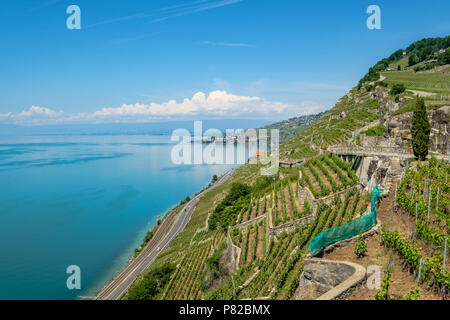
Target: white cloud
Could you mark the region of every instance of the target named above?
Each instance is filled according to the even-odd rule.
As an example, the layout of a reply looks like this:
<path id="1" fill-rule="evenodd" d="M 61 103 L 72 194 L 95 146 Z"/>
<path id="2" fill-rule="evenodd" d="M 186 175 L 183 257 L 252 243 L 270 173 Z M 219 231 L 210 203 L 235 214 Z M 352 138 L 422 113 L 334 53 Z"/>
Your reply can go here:
<path id="1" fill-rule="evenodd" d="M 29 110 L 23 111 L 18 114 L 14 115 L 11 117 L 19 119 L 24 118 L 34 118 L 38 117 L 49 118 L 53 118 L 57 117 L 63 113 L 61 112 L 57 112 L 50 109 L 37 106 L 31 106 Z"/>
<path id="2" fill-rule="evenodd" d="M 142 104 L 144 103 L 127 104 L 114 108 L 103 108 L 92 113 L 67 114 L 61 111 L 56 111 L 46 108 L 34 106 L 27 110 L 16 114 L 10 113 L 0 114 L 0 121 L 9 123 L 26 124 L 71 123 L 94 123 L 117 122 L 145 122 L 161 120 L 219 119 L 242 118 L 276 120 L 280 120 L 292 117 L 315 112 L 325 107 L 315 102 L 304 102 L 297 105 L 293 105 L 277 101 L 272 101 L 256 96 L 243 96 L 232 94 L 225 91 L 217 90 L 209 93 L 198 92 L 190 98 L 186 98 L 179 102 L 172 100 L 162 103 Z"/>
<path id="3" fill-rule="evenodd" d="M 64 113 L 61 111 L 58 112 L 50 109 L 37 106 L 33 106 L 28 109 L 16 114 L 9 112 L 4 114 L 0 114 L 0 122 L 14 123 L 19 124 L 34 123 L 38 123 L 52 121 L 59 121 Z"/>
<path id="4" fill-rule="evenodd" d="M 145 118 L 149 120 L 161 118 L 177 117 L 182 118 L 186 118 L 199 116 L 214 117 L 238 117 L 252 115 L 259 117 L 263 117 L 268 116 L 272 113 L 281 113 L 289 106 L 281 102 L 272 102 L 262 98 L 254 96 L 240 96 L 217 90 L 212 92 L 208 95 L 202 92 L 198 92 L 191 98 L 186 98 L 180 102 L 172 100 L 159 104 L 158 103 L 144 104 L 139 103 L 133 104 L 125 104 L 117 108 L 104 108 L 96 112 L 88 117 L 95 119 L 134 118 Z"/>

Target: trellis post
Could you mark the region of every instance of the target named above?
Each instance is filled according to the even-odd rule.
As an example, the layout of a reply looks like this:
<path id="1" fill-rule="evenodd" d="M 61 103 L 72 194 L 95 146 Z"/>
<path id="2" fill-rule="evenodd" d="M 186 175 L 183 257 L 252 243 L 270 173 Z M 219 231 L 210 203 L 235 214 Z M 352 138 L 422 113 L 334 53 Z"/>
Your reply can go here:
<path id="1" fill-rule="evenodd" d="M 418 211 L 418 202 L 416 202 L 416 209 L 415 222 L 413 235 L 415 238 L 417 231 L 417 227 Z"/>
<path id="2" fill-rule="evenodd" d="M 437 196 L 436 209 L 437 211 L 439 208 L 439 198 L 440 188 L 440 184 L 438 184 Z"/>
<path id="3" fill-rule="evenodd" d="M 443 267 L 443 272 L 445 275 L 446 269 L 446 264 L 447 248 L 447 244 L 448 236 L 446 236 L 445 239 L 444 252 Z"/>
<path id="4" fill-rule="evenodd" d="M 417 283 L 418 287 L 420 285 L 420 281 L 422 269 L 423 258 L 421 258 L 420 263 L 418 276 Z"/>
<path id="5" fill-rule="evenodd" d="M 430 215 L 431 201 L 431 185 L 429 188 L 428 203 L 428 214 L 427 218 L 429 219 Z"/>

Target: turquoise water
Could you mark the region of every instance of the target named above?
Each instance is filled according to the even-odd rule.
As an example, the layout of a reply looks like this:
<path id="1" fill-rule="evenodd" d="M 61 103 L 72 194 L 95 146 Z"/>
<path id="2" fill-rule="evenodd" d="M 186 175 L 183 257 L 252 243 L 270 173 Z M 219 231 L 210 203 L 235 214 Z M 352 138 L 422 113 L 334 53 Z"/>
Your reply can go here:
<path id="1" fill-rule="evenodd" d="M 161 215 L 187 196 L 191 196 L 209 184 L 213 174 L 222 174 L 231 169 L 232 165 L 209 166 L 205 165 L 179 166 L 172 164 L 170 158 L 172 146 L 166 136 L 40 136 L 36 137 L 10 137 L 0 138 L 0 299 L 75 299 L 85 296 L 92 296 L 118 272 L 124 267 L 145 234 Z M 69 291 L 66 286 L 66 267 L 77 264 L 81 269 L 81 290 Z"/>

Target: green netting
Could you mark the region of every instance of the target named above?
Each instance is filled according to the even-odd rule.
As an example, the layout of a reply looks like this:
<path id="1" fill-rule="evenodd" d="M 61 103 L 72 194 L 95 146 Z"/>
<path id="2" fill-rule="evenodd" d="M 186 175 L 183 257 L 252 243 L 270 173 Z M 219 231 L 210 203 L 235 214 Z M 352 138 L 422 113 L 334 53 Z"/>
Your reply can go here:
<path id="1" fill-rule="evenodd" d="M 342 240 L 350 238 L 369 230 L 377 224 L 376 207 L 376 201 L 381 198 L 378 186 L 377 186 L 372 190 L 371 207 L 371 213 L 367 215 L 358 218 L 344 225 L 337 227 L 325 230 L 317 236 L 311 240 L 310 244 L 308 249 L 311 255 L 311 257 L 317 255 L 321 250 L 327 246 Z"/>

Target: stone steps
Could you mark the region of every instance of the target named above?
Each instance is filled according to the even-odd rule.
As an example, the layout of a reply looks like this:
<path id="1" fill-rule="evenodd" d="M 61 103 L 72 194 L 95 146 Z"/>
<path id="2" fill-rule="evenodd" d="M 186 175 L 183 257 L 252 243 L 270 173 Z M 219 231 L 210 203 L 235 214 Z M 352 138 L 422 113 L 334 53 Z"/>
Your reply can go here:
<path id="1" fill-rule="evenodd" d="M 389 172 L 391 176 L 400 176 L 402 173 L 402 167 L 400 163 L 400 159 L 396 158 L 392 158 L 391 160 L 390 158 L 390 165 Z"/>

